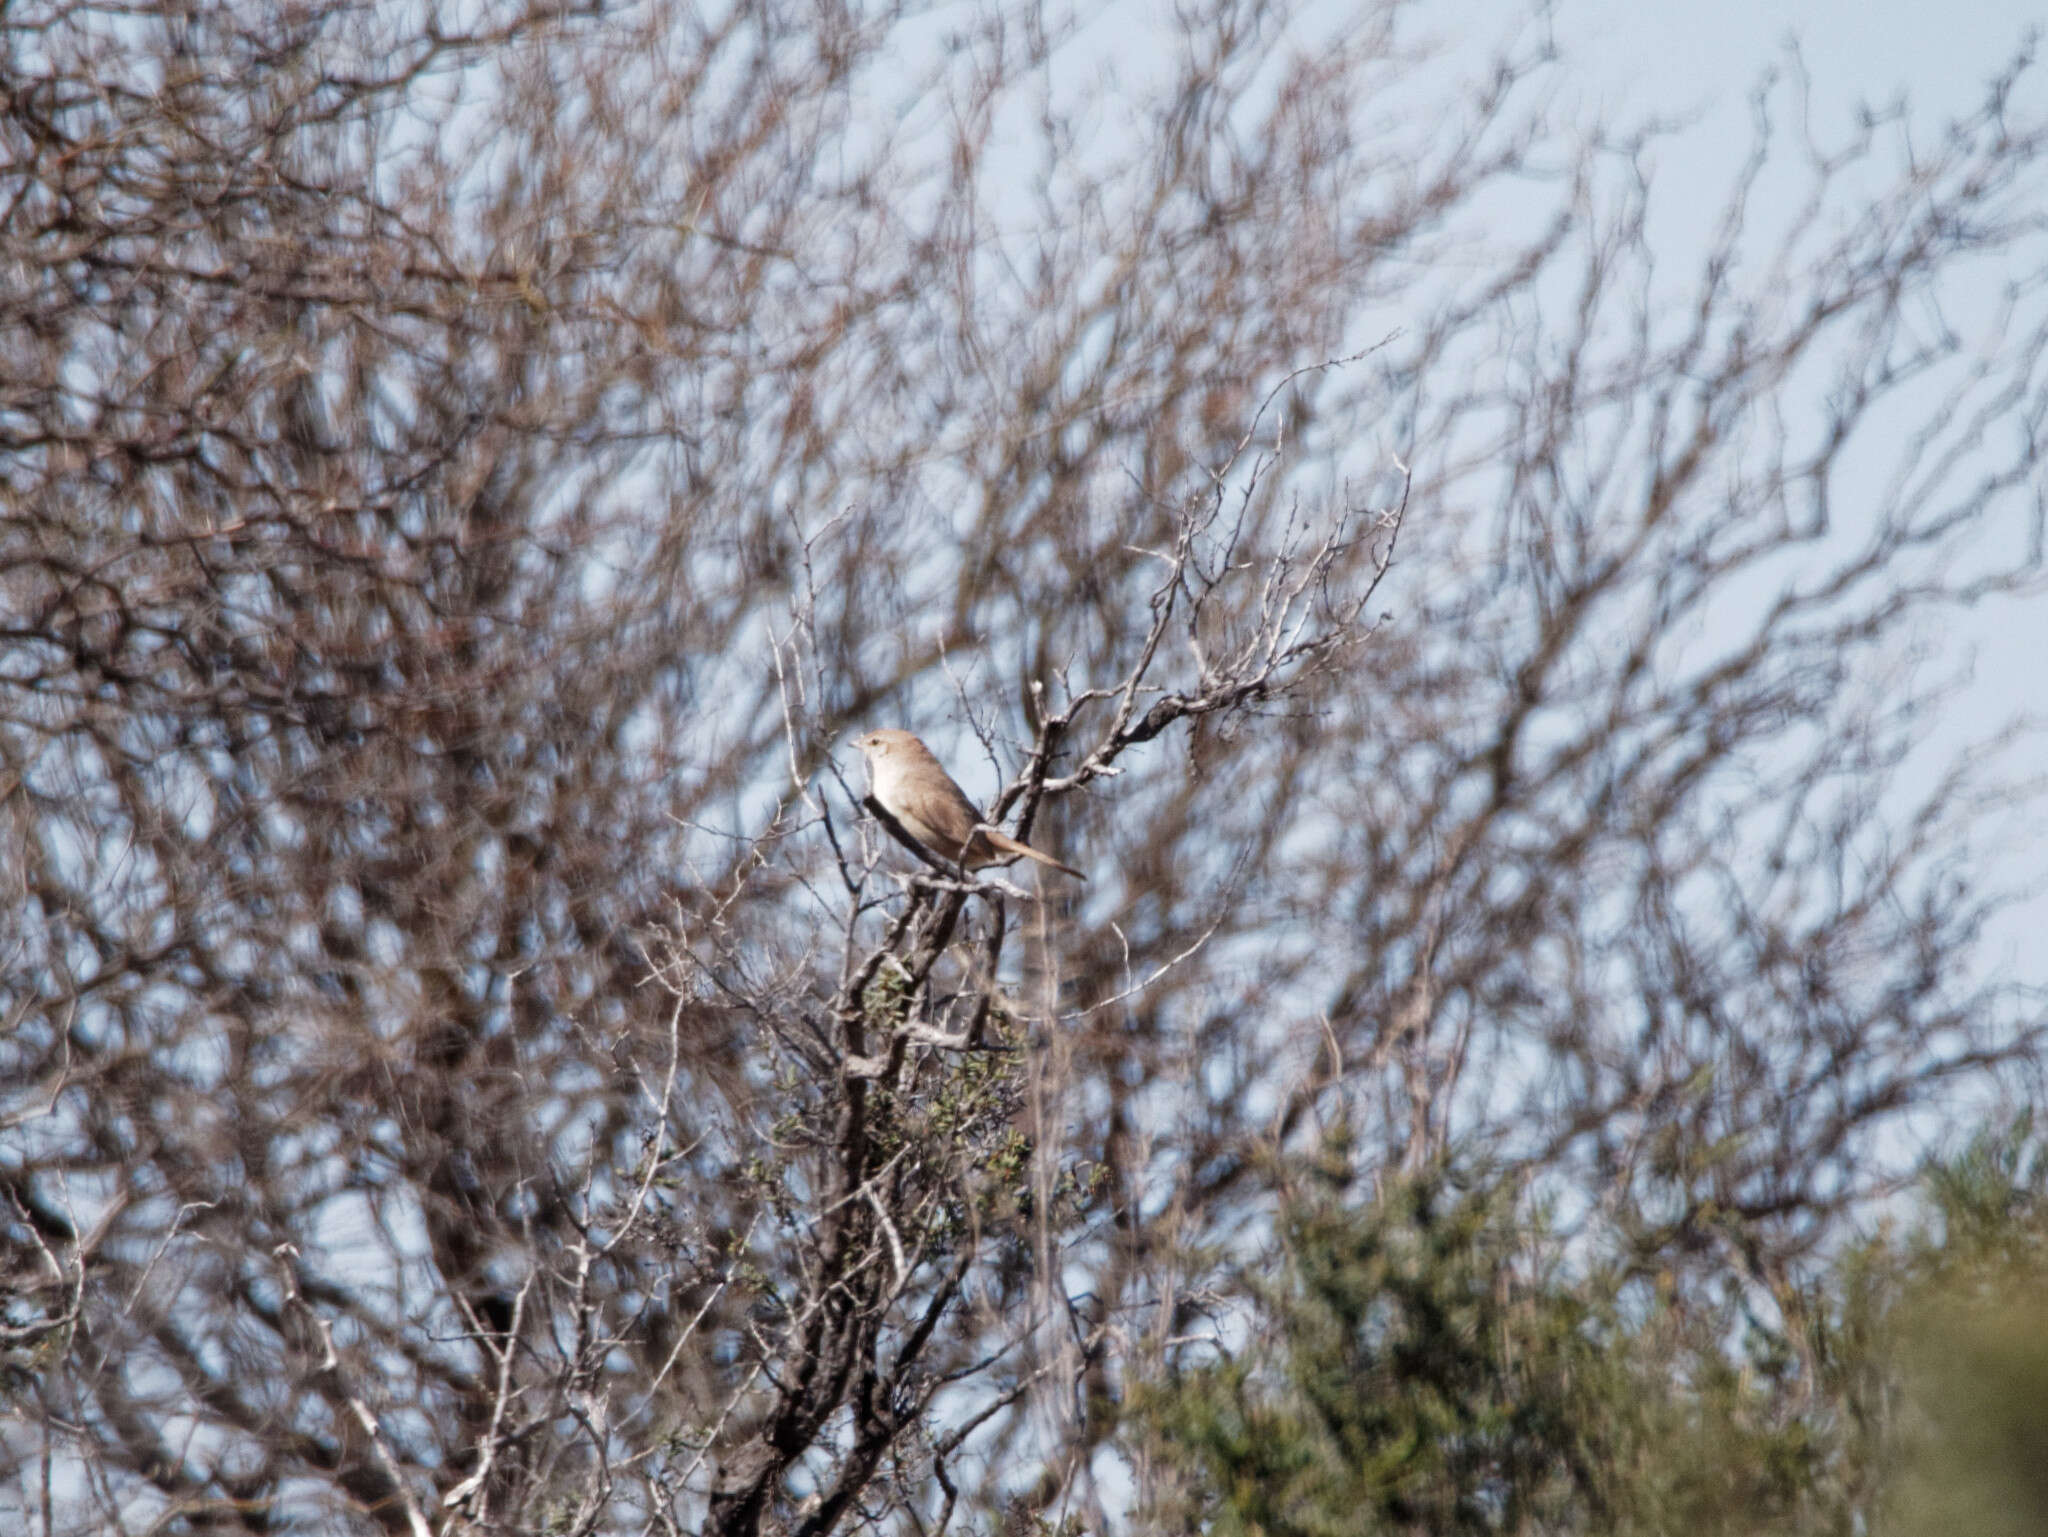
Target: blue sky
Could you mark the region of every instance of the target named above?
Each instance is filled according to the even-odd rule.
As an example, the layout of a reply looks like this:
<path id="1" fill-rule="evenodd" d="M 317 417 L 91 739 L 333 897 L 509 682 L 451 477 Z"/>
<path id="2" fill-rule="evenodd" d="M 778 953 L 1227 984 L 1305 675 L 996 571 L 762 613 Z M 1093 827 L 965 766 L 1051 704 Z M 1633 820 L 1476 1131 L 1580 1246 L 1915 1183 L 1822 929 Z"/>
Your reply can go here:
<path id="1" fill-rule="evenodd" d="M 1699 186 L 1702 236 L 1749 141 L 1749 92 L 1763 71 L 1785 60 L 1793 39 L 1811 83 L 1811 118 L 1819 136 L 1833 141 L 1848 133 L 1859 102 L 1881 108 L 1903 102 L 1921 143 L 1944 121 L 1980 106 L 1988 78 L 2002 70 L 2045 17 L 2040 10 L 2002 0 L 1722 0 L 1709 4 L 1646 0 L 1558 0 L 1552 24 L 1560 53 L 1583 79 L 1584 107 L 1627 123 L 1648 112 L 1699 114 L 1695 129 L 1659 146 L 1661 175 Z M 1941 641 L 1945 666 L 1972 661 L 1971 684 L 1953 700 L 1947 723 L 1949 753 L 2024 714 L 2048 719 L 2048 595 L 1990 603 L 1959 617 Z M 2048 895 L 2015 912 L 1992 938 L 1986 961 L 2009 976 L 2041 976 L 2039 932 L 2048 925 Z M 2042 816 L 2030 818 L 2034 835 L 2012 844 L 2007 878 L 2026 883 L 2044 879 Z M 1474 10 L 1473 37 L 1498 34 L 1528 11 L 1522 0 L 1488 0 Z"/>
<path id="2" fill-rule="evenodd" d="M 1948 0 L 1719 0 L 1715 4 L 1672 3 L 1668 0 L 1563 0 L 1556 17 L 1559 38 L 1613 90 L 1612 101 L 1658 100 L 1675 105 L 1717 94 L 1740 102 L 1745 86 L 1796 34 L 1823 104 L 1844 109 L 1858 97 L 1884 102 L 1903 90 L 1914 107 L 1945 113 L 1965 106 L 1975 98 L 1984 77 L 2009 55 L 2041 13 L 2005 0 Z"/>

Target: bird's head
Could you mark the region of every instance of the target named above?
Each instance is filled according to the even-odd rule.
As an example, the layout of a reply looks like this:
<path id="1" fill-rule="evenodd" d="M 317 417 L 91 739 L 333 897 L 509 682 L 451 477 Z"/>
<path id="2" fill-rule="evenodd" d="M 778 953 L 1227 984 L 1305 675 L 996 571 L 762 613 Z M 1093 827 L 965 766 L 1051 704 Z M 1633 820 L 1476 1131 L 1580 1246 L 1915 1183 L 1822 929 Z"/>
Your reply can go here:
<path id="1" fill-rule="evenodd" d="M 897 729 L 884 728 L 867 732 L 855 739 L 854 745 L 871 764 L 893 755 L 903 753 L 917 746 L 917 740 L 912 733 Z"/>

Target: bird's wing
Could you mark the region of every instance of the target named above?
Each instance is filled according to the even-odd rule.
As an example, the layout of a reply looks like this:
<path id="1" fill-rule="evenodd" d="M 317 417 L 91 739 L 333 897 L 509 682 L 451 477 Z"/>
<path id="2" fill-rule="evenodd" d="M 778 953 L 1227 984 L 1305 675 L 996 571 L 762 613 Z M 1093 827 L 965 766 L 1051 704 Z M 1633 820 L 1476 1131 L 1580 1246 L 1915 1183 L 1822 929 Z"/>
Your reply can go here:
<path id="1" fill-rule="evenodd" d="M 964 845 L 984 819 L 981 813 L 960 787 L 941 770 L 945 792 L 930 798 L 933 803 L 924 808 L 932 818 L 935 829 L 958 844 Z"/>

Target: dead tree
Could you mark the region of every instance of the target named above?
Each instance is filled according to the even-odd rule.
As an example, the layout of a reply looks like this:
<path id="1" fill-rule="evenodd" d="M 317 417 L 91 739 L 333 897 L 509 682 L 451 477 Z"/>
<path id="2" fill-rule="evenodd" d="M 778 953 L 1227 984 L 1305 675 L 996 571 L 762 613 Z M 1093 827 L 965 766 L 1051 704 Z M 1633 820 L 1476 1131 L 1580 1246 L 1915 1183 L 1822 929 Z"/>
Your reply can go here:
<path id="1" fill-rule="evenodd" d="M 1468 78 L 1390 3 L 1332 45 L 1265 4 L 1184 7 L 1155 82 L 1105 95 L 1095 32 L 1028 5 L 941 22 L 885 6 L 412 7 L 346 0 L 105 11 L 45 0 L 0 15 L 0 1377 L 0 1522 L 28 1530 L 895 1531 L 1115 1519 L 1122 1383 L 1201 1322 L 1218 1257 L 1259 1237 L 1288 1158 L 1337 1148 L 1360 1178 L 1471 1147 L 1517 1164 L 1689 1295 L 1789 1296 L 1804 1256 L 1901 1172 L 1896 1137 L 2029 1082 L 2039 1021 L 1978 944 L 2009 898 L 1994 851 L 2008 813 L 2035 805 L 2018 759 L 1943 751 L 1940 683 L 1910 665 L 1945 617 L 2036 593 L 2041 533 L 2043 133 L 2025 59 L 1933 138 L 1878 116 L 1805 142 L 1775 129 L 1796 80 L 1760 95 L 1755 164 L 1729 189 L 1716 245 L 1684 271 L 1651 242 L 1653 130 L 1569 134 L 1550 115 L 1556 60 L 1517 44 Z M 859 726 L 918 727 L 1012 828 L 1039 822 L 1097 878 L 1065 908 L 922 864 L 863 819 L 837 750 Z M 1805 178 L 1795 207 L 1763 196 L 1765 170 Z"/>

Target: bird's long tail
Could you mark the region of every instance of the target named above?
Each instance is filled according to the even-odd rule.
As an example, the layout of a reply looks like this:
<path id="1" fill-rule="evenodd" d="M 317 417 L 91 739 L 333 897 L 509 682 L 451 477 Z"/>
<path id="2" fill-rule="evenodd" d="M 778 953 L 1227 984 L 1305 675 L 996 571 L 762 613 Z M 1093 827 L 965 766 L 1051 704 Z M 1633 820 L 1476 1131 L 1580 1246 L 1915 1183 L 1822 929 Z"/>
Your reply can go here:
<path id="1" fill-rule="evenodd" d="M 1007 834 L 991 830 L 985 834 L 993 846 L 1004 853 L 1022 856 L 1060 871 L 1085 882 L 1087 878 L 1080 871 Z"/>

